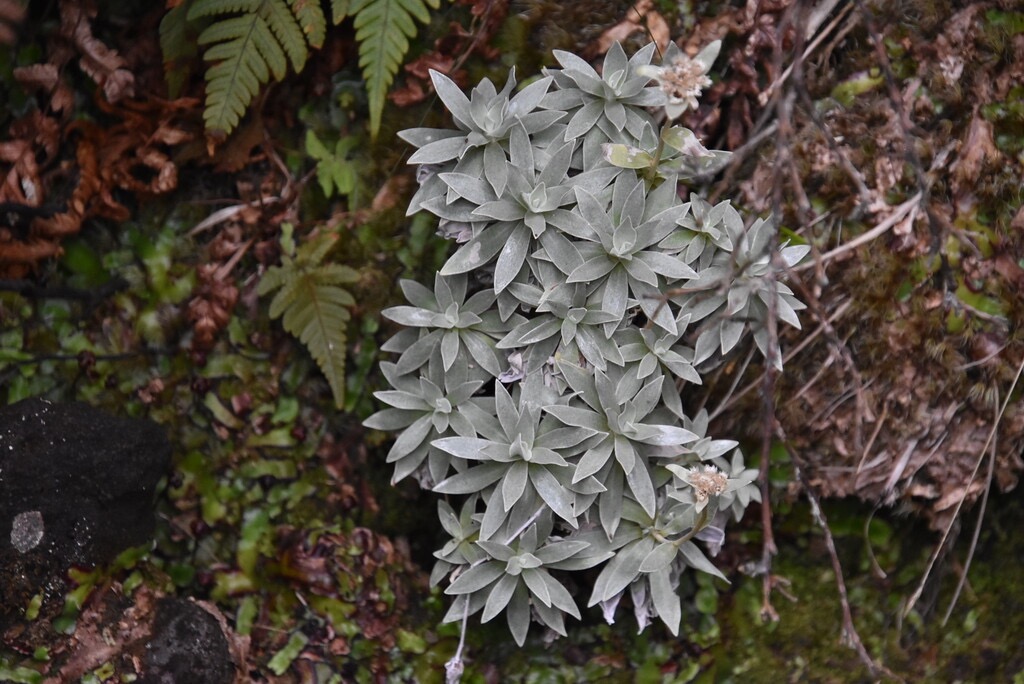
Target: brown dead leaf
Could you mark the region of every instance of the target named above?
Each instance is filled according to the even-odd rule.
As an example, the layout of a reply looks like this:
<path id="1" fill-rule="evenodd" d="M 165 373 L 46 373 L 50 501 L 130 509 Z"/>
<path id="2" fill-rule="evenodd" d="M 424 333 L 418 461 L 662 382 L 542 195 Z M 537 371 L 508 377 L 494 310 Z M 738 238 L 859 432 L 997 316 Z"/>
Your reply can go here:
<path id="1" fill-rule="evenodd" d="M 423 101 L 428 95 L 428 89 L 424 85 L 430 81 L 429 71 L 433 69 L 447 75 L 458 83 L 463 83 L 466 77 L 465 72 L 454 68 L 455 60 L 452 56 L 444 54 L 437 49 L 422 55 L 415 60 L 405 65 L 404 69 L 411 77 L 407 78 L 404 86 L 394 90 L 387 97 L 398 106 L 403 107 Z M 456 25 L 461 31 L 461 26 Z"/>
<path id="2" fill-rule="evenodd" d="M 1021 205 L 1018 209 L 1014 217 L 1011 221 L 1010 227 L 1015 231 L 1024 231 L 1024 205 Z"/>
<path id="3" fill-rule="evenodd" d="M 1024 293 L 1024 270 L 1010 254 L 1002 253 L 996 257 L 994 266 L 996 271 L 1019 293 Z"/>
<path id="4" fill-rule="evenodd" d="M 126 97 L 134 97 L 134 75 L 126 68 L 126 63 L 116 50 L 108 47 L 92 35 L 91 20 L 95 18 L 97 11 L 94 3 L 71 0 L 62 0 L 60 5 L 61 21 L 61 32 L 81 53 L 79 64 L 83 71 L 101 87 L 108 102 L 114 103 Z"/>
<path id="5" fill-rule="evenodd" d="M 16 41 L 17 35 L 14 28 L 24 19 L 25 10 L 23 6 L 15 0 L 0 0 L 0 44 L 12 44 Z"/>
<path id="6" fill-rule="evenodd" d="M 215 605 L 208 601 L 200 600 L 190 597 L 189 600 L 212 616 L 216 620 L 227 643 L 230 656 L 235 666 L 236 675 L 233 684 L 247 684 L 250 680 L 247 666 L 251 639 L 249 635 L 243 636 L 234 631 L 228 623 L 222 611 Z"/>
<path id="7" fill-rule="evenodd" d="M 58 156 L 62 133 L 61 122 L 54 117 L 48 116 L 38 110 L 34 110 L 13 122 L 9 130 L 12 138 L 28 141 L 37 148 L 41 148 L 45 156 L 41 157 L 37 154 L 37 163 L 41 166 L 46 166 Z"/>
<path id="8" fill-rule="evenodd" d="M 173 125 L 168 120 L 161 121 L 157 129 L 152 135 L 150 139 L 153 142 L 173 146 L 178 145 L 191 140 L 194 138 L 193 134 Z"/>
<path id="9" fill-rule="evenodd" d="M 591 59 L 605 54 L 614 42 L 624 42 L 630 36 L 639 31 L 646 32 L 657 45 L 659 52 L 664 53 L 671 38 L 669 25 L 663 16 L 653 8 L 652 0 L 642 0 L 629 8 L 624 18 L 617 24 L 604 31 L 593 44 L 586 48 L 584 56 Z"/>
<path id="10" fill-rule="evenodd" d="M 401 175 L 393 175 L 383 184 L 376 194 L 371 204 L 371 210 L 374 212 L 381 212 L 395 207 L 399 202 L 404 200 L 411 181 L 411 179 L 406 173 Z"/>
<path id="11" fill-rule="evenodd" d="M 117 605 L 118 597 L 124 593 L 119 583 L 111 583 L 93 592 L 79 617 L 71 640 L 72 656 L 61 668 L 58 674 L 43 680 L 43 684 L 58 684 L 62 682 L 78 681 L 85 673 L 112 659 L 131 643 L 146 639 L 152 633 L 152 619 L 157 593 L 146 585 L 140 586 L 133 595 L 134 602 L 115 623 L 106 616 L 112 606 Z"/>
<path id="12" fill-rule="evenodd" d="M 408 79 L 405 85 L 390 92 L 387 96 L 389 100 L 399 107 L 405 107 L 423 101 L 427 96 L 423 86 L 423 82 L 417 79 Z"/>
<path id="13" fill-rule="evenodd" d="M 187 318 L 192 323 L 195 332 L 192 343 L 193 353 L 203 355 L 212 348 L 220 331 L 229 323 L 233 309 L 238 299 L 239 293 L 229 273 L 218 279 L 220 263 L 213 262 L 201 265 L 197 268 L 198 280 L 194 295 L 187 306 Z"/>
<path id="14" fill-rule="evenodd" d="M 975 106 L 971 122 L 964 141 L 960 149 L 960 156 L 949 169 L 955 196 L 962 196 L 971 192 L 988 164 L 997 164 L 1003 157 L 995 145 L 993 126 L 980 115 L 978 106 Z"/>
<path id="15" fill-rule="evenodd" d="M 26 242 L 0 242 L 0 264 L 5 266 L 12 265 L 37 263 L 46 259 L 58 256 L 63 252 L 58 242 L 40 241 Z M 17 274 L 9 268 L 5 267 L 0 269 L 7 277 L 21 277 L 26 272 L 22 269 L 17 269 Z"/>
<path id="16" fill-rule="evenodd" d="M 0 185 L 0 201 L 12 202 L 34 206 L 39 206 L 42 200 L 42 185 L 40 181 L 38 167 L 31 145 L 22 139 L 0 143 L 0 161 L 10 165 Z"/>
<path id="17" fill-rule="evenodd" d="M 45 91 L 49 91 L 55 88 L 59 81 L 59 76 L 57 68 L 54 64 L 45 63 L 21 67 L 17 67 L 13 69 L 13 74 L 18 83 L 27 89 L 39 89 Z"/>
<path id="18" fill-rule="evenodd" d="M 28 91 L 39 91 L 49 97 L 49 108 L 55 112 L 69 114 L 74 107 L 74 95 L 66 83 L 60 78 L 58 66 L 51 63 L 41 63 L 28 66 L 15 68 L 13 74 L 16 80 Z"/>
<path id="19" fill-rule="evenodd" d="M 258 153 L 253 151 L 262 145 L 266 138 L 265 124 L 258 112 L 254 112 L 226 141 L 223 145 L 217 147 L 215 153 L 215 170 L 219 172 L 234 173 L 254 162 Z"/>
<path id="20" fill-rule="evenodd" d="M 398 106 L 407 106 L 423 101 L 433 91 L 430 82 L 429 70 L 433 69 L 445 74 L 461 86 L 466 86 L 467 74 L 461 67 L 467 58 L 476 53 L 486 59 L 495 59 L 498 51 L 491 43 L 491 38 L 500 27 L 508 11 L 508 0 L 460 0 L 460 4 L 470 6 L 474 19 L 469 30 L 457 22 L 450 22 L 447 34 L 434 41 L 434 49 L 403 66 L 406 76 L 404 85 L 393 90 L 387 97 Z"/>

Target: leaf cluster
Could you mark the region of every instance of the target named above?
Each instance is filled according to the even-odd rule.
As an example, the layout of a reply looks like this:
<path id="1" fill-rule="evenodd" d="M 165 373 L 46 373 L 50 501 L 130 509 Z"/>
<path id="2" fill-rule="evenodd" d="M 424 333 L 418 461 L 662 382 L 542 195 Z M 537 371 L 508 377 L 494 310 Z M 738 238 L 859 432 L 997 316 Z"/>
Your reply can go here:
<path id="1" fill-rule="evenodd" d="M 349 156 L 358 145 L 358 139 L 353 136 L 344 136 L 337 141 L 332 149 L 319 139 L 313 129 L 308 129 L 305 144 L 307 153 L 317 161 L 316 175 L 325 196 L 329 198 L 335 195 L 348 196 L 357 188 L 358 164 Z"/>
<path id="2" fill-rule="evenodd" d="M 359 65 L 362 70 L 369 100 L 370 126 L 371 136 L 375 138 L 379 130 L 386 94 L 409 48 L 409 40 L 415 37 L 417 32 L 416 22 L 430 23 L 430 9 L 439 10 L 441 0 L 332 0 L 332 11 L 335 25 L 347 17 L 353 17 L 359 49 Z"/>
<path id="3" fill-rule="evenodd" d="M 297 337 L 308 350 L 327 379 L 337 407 L 343 407 L 344 401 L 347 327 L 355 300 L 350 292 L 341 286 L 355 282 L 359 274 L 350 267 L 323 261 L 334 243 L 333 236 L 322 237 L 296 247 L 292 239 L 290 226 L 285 225 L 282 234 L 283 251 L 281 265 L 269 268 L 260 280 L 257 291 L 261 297 L 274 292 L 269 311 L 271 318 L 281 318 L 285 330 Z"/>
<path id="4" fill-rule="evenodd" d="M 425 210 L 439 217 L 439 232 L 460 244 L 436 276 L 433 289 L 407 280 L 401 285 L 410 305 L 391 307 L 382 314 L 405 327 L 382 348 L 398 358 L 381 366 L 393 389 L 376 394 L 388 407 L 368 418 L 367 427 L 400 432 L 388 456 L 397 480 L 410 476 L 445 497 L 465 497 L 459 513 L 442 501 L 438 512 L 451 540 L 438 552 L 433 581 L 450 580 L 446 592 L 455 598 L 446 620 L 455 621 L 480 611 L 483 622 L 504 614 L 516 642 L 522 644 L 532 619 L 563 635 L 565 614 L 579 618 L 579 610 L 564 584 L 566 573 L 602 565 L 588 600 L 612 620 L 622 597 L 629 595 L 641 629 L 657 616 L 676 634 L 680 627 L 679 579 L 690 569 L 721 576 L 696 541 L 720 547 L 726 522 L 760 495 L 734 441 L 707 438 L 707 415 L 687 416 L 680 396 L 709 368 L 722 362 L 748 332 L 762 348 L 771 297 L 780 318 L 796 326 L 800 303 L 777 280 L 770 247 L 773 224 L 759 220 L 748 229 L 728 201 L 711 206 L 695 194 L 685 203 L 677 192 L 678 180 L 712 170 L 728 153 L 707 151 L 687 129 L 666 124 L 660 132 L 649 108 L 687 105 L 699 89 L 676 96 L 650 82 L 664 74 L 650 65 L 653 45 L 628 58 L 617 43 L 609 50 L 600 73 L 574 54 L 555 52 L 560 65 L 517 92 L 514 71 L 500 90 L 486 79 L 467 96 L 445 75 L 431 72 L 436 91 L 452 115 L 455 129 L 416 128 L 399 134 L 414 147 L 420 187 L 410 203 L 409 213 Z M 779 259 L 794 264 L 807 249 L 783 246 Z M 714 57 L 702 52 L 708 64 L 677 63 L 702 78 Z"/>
<path id="5" fill-rule="evenodd" d="M 204 116 L 207 131 L 216 138 L 226 137 L 236 126 L 254 97 L 271 78 L 282 81 L 290 65 L 297 73 L 302 71 L 312 49 L 321 48 L 326 35 L 326 19 L 318 3 L 305 0 L 196 0 L 179 5 L 167 13 L 161 24 L 161 43 L 167 62 L 188 52 L 186 26 L 205 25 L 198 37 L 198 44 L 206 47 L 203 58 L 213 63 L 206 73 L 207 89 Z"/>
<path id="6" fill-rule="evenodd" d="M 212 65 L 206 71 L 207 90 L 204 116 L 207 132 L 215 139 L 222 139 L 234 130 L 254 98 L 271 79 L 281 81 L 291 67 L 297 74 L 303 70 L 312 50 L 322 48 L 329 24 L 320 3 L 307 0 L 192 0 L 177 5 L 168 11 L 161 23 L 160 32 L 161 44 L 172 87 L 179 87 L 183 81 L 180 63 L 195 55 L 195 43 L 190 37 L 195 30 L 199 31 L 197 43 L 204 48 L 203 58 Z M 336 26 L 347 18 L 353 18 L 362 69 L 369 100 L 371 136 L 377 137 L 386 95 L 417 31 L 416 22 L 429 23 L 431 9 L 438 10 L 441 0 L 331 0 L 331 18 Z"/>

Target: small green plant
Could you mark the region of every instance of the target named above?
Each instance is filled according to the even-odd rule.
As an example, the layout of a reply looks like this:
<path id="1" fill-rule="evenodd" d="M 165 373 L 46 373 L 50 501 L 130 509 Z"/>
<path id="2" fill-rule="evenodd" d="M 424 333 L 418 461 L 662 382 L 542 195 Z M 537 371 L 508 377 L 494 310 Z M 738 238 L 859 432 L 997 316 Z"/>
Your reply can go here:
<path id="1" fill-rule="evenodd" d="M 326 20 L 318 2 L 299 0 L 196 0 L 180 5 L 168 12 L 161 24 L 161 44 L 167 61 L 185 55 L 189 49 L 185 28 L 187 23 L 213 19 L 199 34 L 198 43 L 207 48 L 203 59 L 214 63 L 206 73 L 207 89 L 204 117 L 207 130 L 216 136 L 226 136 L 234 129 L 259 89 L 273 77 L 277 80 L 284 79 L 290 63 L 296 72 L 301 72 L 308 58 L 310 48 L 319 49 L 325 40 Z"/>
<path id="2" fill-rule="evenodd" d="M 359 49 L 359 65 L 362 70 L 369 102 L 370 126 L 371 137 L 377 138 L 387 92 L 409 48 L 409 41 L 417 34 L 416 21 L 426 24 L 430 21 L 430 9 L 438 10 L 441 0 L 332 0 L 332 11 L 335 25 L 347 17 L 353 17 Z"/>
<path id="3" fill-rule="evenodd" d="M 339 139 L 334 146 L 333 150 L 329 148 L 318 138 L 313 130 L 308 129 L 305 143 L 307 153 L 317 161 L 317 178 L 325 196 L 329 198 L 334 195 L 347 196 L 353 193 L 357 185 L 358 171 L 358 164 L 348 156 L 358 147 L 358 139 L 353 136 L 346 136 Z"/>
<path id="4" fill-rule="evenodd" d="M 446 498 L 439 503 L 440 522 L 452 539 L 439 550 L 432 578 L 454 599 L 444 620 L 464 622 L 479 611 L 484 622 L 503 614 L 517 643 L 523 644 L 532 620 L 565 635 L 564 615 L 581 616 L 564 582 L 567 574 L 604 564 L 590 591 L 588 606 L 599 605 L 610 622 L 627 595 L 641 630 L 656 616 L 676 635 L 681 621 L 679 578 L 691 569 L 723 577 L 697 542 L 719 546 L 729 517 L 739 518 L 760 492 L 734 441 L 709 438 L 705 412 L 687 416 L 681 397 L 750 333 L 765 352 L 769 310 L 796 327 L 799 302 L 774 277 L 770 221 L 757 220 L 749 229 L 727 200 L 712 206 L 694 194 L 684 203 L 677 185 L 721 168 L 729 153 L 706 150 L 689 130 L 671 122 L 696 103 L 719 48 L 717 41 L 691 59 L 674 47 L 653 67 L 653 44 L 629 58 L 617 43 L 608 51 L 600 74 L 573 53 L 555 52 L 562 69 L 552 69 L 516 94 L 514 73 L 500 91 L 486 79 L 467 97 L 443 74 L 432 72 L 434 87 L 454 118 L 456 130 L 411 129 L 400 136 L 414 146 L 420 186 L 409 207 L 439 216 L 439 232 L 461 244 L 436 277 L 433 289 L 408 280 L 401 284 L 410 305 L 386 309 L 383 316 L 404 326 L 383 348 L 398 358 L 381 366 L 393 389 L 376 394 L 388 407 L 368 418 L 367 427 L 400 432 L 389 454 L 397 480 L 410 476 Z M 807 253 L 807 247 L 781 247 L 778 260 L 792 266 Z M 665 111 L 667 122 L 659 128 L 651 109 Z M 453 675 L 461 668 L 458 654 L 448 668 Z"/>
<path id="5" fill-rule="evenodd" d="M 354 296 L 340 285 L 356 282 L 359 274 L 348 266 L 322 262 L 335 242 L 335 236 L 322 236 L 296 247 L 289 223 L 282 227 L 282 265 L 270 267 L 260 280 L 257 290 L 260 297 L 275 292 L 270 304 L 269 313 L 272 318 L 281 317 L 285 330 L 297 337 L 309 351 L 327 379 L 337 407 L 344 406 L 345 368 L 347 345 L 347 325 L 350 319 L 350 309 L 355 303 Z"/>
<path id="6" fill-rule="evenodd" d="M 184 83 L 181 64 L 194 56 L 195 46 L 189 37 L 189 28 L 199 28 L 198 44 L 205 48 L 204 59 L 212 63 L 206 73 L 207 89 L 204 116 L 207 131 L 216 138 L 226 137 L 232 132 L 261 88 L 273 78 L 279 81 L 284 78 L 290 65 L 297 74 L 302 71 L 312 50 L 322 48 L 326 37 L 327 20 L 318 0 L 187 0 L 168 11 L 160 25 L 161 46 L 168 69 L 168 79 L 173 93 Z M 438 10 L 441 0 L 331 0 L 331 12 L 334 25 L 353 17 L 363 74 L 368 95 L 371 137 L 377 137 L 386 95 L 417 31 L 416 22 L 430 23 L 430 9 Z"/>

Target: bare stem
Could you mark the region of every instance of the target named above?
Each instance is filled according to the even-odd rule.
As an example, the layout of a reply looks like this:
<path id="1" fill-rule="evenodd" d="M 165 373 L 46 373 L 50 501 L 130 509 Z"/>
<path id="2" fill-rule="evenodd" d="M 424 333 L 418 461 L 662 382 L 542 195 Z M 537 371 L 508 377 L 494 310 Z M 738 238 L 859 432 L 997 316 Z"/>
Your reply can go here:
<path id="1" fill-rule="evenodd" d="M 812 515 L 822 530 L 834 573 L 842 612 L 841 643 L 852 648 L 873 677 L 884 676 L 899 682 L 905 681 L 873 658 L 867 651 L 854 624 L 843 572 L 832 534 L 825 515 L 820 506 L 819 498 L 807 479 L 802 468 L 798 457 L 794 451 L 790 451 L 796 475 L 810 504 Z"/>

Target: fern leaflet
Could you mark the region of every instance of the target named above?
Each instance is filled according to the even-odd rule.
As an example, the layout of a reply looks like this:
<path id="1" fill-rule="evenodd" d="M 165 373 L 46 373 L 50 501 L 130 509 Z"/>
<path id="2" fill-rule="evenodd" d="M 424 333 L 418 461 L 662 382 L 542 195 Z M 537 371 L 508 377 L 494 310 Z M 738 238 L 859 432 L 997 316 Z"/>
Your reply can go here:
<path id="1" fill-rule="evenodd" d="M 281 318 L 286 331 L 298 338 L 308 350 L 328 380 L 337 408 L 343 407 L 344 402 L 347 325 L 350 319 L 349 308 L 356 304 L 353 295 L 339 285 L 355 282 L 358 278 L 357 272 L 347 266 L 321 263 L 335 240 L 329 238 L 307 243 L 295 249 L 288 229 L 282 236 L 282 244 L 285 248 L 281 265 L 269 268 L 258 285 L 258 293 L 261 297 L 277 290 L 270 304 L 269 313 L 272 318 Z"/>
<path id="2" fill-rule="evenodd" d="M 204 54 L 204 60 L 216 63 L 206 72 L 207 90 L 204 117 L 207 130 L 213 137 L 224 137 L 232 131 L 261 87 L 273 77 L 278 80 L 284 79 L 289 63 L 299 73 L 309 57 L 309 48 L 318 48 L 323 44 L 326 28 L 326 20 L 318 3 L 313 0 L 197 0 L 188 10 L 188 20 L 230 14 L 234 16 L 217 19 L 199 34 L 199 45 L 211 45 Z"/>
<path id="3" fill-rule="evenodd" d="M 415 37 L 417 30 L 414 19 L 425 24 L 431 20 L 428 7 L 437 10 L 441 0 L 333 0 L 332 5 L 333 18 L 336 23 L 344 16 L 353 16 L 360 56 L 359 65 L 362 70 L 368 94 L 371 136 L 375 138 L 380 128 L 382 112 L 387 92 L 409 48 L 409 40 Z"/>
<path id="4" fill-rule="evenodd" d="M 178 98 L 188 79 L 191 71 L 189 67 L 191 60 L 195 58 L 197 51 L 194 35 L 189 35 L 189 24 L 187 20 L 187 8 L 184 4 L 169 9 L 162 19 L 159 28 L 160 43 L 164 61 L 164 71 L 168 89 L 168 96 L 172 99 Z"/>

